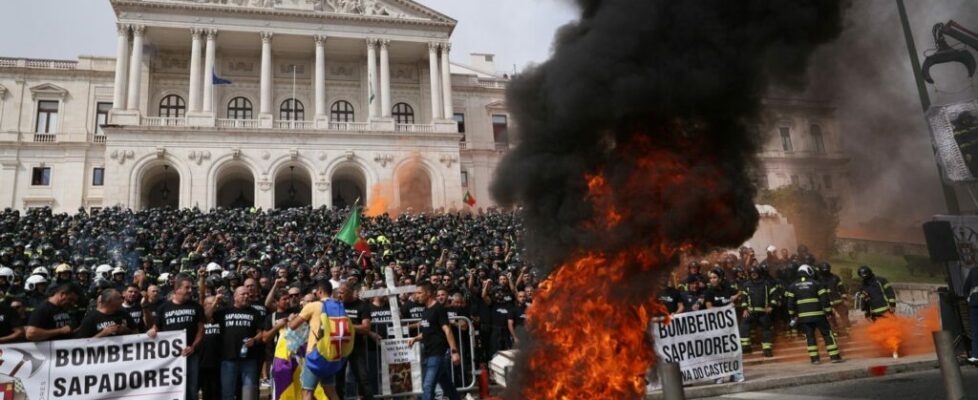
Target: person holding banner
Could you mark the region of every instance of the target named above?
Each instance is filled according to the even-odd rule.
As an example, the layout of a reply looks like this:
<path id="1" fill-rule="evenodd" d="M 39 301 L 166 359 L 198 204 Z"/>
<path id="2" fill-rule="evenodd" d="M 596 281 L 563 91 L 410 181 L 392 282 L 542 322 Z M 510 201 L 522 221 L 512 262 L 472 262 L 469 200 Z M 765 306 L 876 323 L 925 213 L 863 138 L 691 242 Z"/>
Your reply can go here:
<path id="1" fill-rule="evenodd" d="M 88 312 L 83 319 L 75 335 L 76 338 L 96 338 L 128 334 L 136 331 L 136 325 L 127 312 L 121 310 L 122 302 L 122 296 L 116 289 L 110 288 L 102 291 L 97 300 L 96 308 Z"/>
<path id="2" fill-rule="evenodd" d="M 221 367 L 222 400 L 235 400 L 240 385 L 242 400 L 258 400 L 258 382 L 260 361 L 264 354 L 256 345 L 260 342 L 263 334 L 261 327 L 264 321 L 260 312 L 251 306 L 250 301 L 252 295 L 250 289 L 245 286 L 240 286 L 234 290 L 233 306 L 216 311 L 215 320 L 220 326 L 222 334 Z"/>
<path id="3" fill-rule="evenodd" d="M 192 280 L 188 275 L 180 273 L 176 276 L 170 299 L 163 302 L 157 309 L 153 327 L 146 332 L 150 338 L 155 338 L 157 333 L 161 331 L 185 331 L 187 345 L 181 354 L 187 358 L 186 363 L 187 371 L 186 378 L 186 400 L 198 400 L 198 381 L 200 358 L 199 348 L 204 336 L 204 311 L 201 305 L 191 299 L 192 290 Z"/>
<path id="4" fill-rule="evenodd" d="M 422 342 L 423 390 L 422 400 L 434 400 L 436 385 L 441 387 L 443 394 L 451 400 L 460 400 L 461 398 L 455 387 L 451 377 L 451 366 L 460 364 L 460 354 L 455 340 L 446 309 L 436 301 L 434 286 L 426 282 L 418 285 L 416 300 L 421 303 L 426 305 L 420 324 L 420 334 L 408 339 L 408 346 L 412 347 L 415 343 Z"/>
<path id="5" fill-rule="evenodd" d="M 33 342 L 66 339 L 70 338 L 73 330 L 72 325 L 72 318 L 69 310 L 78 297 L 77 288 L 72 284 L 63 284 L 54 288 L 53 293 L 30 314 L 26 330 L 26 339 Z"/>
<path id="6" fill-rule="evenodd" d="M 724 271 L 721 267 L 717 266 L 708 273 L 709 285 L 704 295 L 704 299 L 707 309 L 721 308 L 733 304 L 737 304 L 741 296 L 740 291 L 734 288 L 725 280 Z M 743 382 L 745 379 L 743 374 L 739 372 L 730 377 L 732 382 Z M 724 383 L 725 378 L 718 378 L 714 383 Z"/>

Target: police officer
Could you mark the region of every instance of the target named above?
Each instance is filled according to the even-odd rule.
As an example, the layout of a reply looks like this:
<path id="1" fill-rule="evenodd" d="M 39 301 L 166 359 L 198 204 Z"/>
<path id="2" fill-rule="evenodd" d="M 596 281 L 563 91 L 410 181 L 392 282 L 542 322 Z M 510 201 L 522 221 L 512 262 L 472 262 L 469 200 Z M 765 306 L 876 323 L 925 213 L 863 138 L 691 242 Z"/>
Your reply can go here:
<path id="1" fill-rule="evenodd" d="M 742 317 L 740 325 L 741 342 L 744 353 L 751 353 L 751 326 L 760 327 L 762 333 L 761 338 L 763 353 L 764 357 L 773 357 L 773 327 L 772 312 L 780 303 L 778 287 L 763 277 L 758 266 L 751 266 L 749 272 L 749 280 L 743 283 L 741 290 L 743 294 L 741 299 Z"/>
<path id="2" fill-rule="evenodd" d="M 863 265 L 859 267 L 857 273 L 862 280 L 862 286 L 860 290 L 860 294 L 863 304 L 862 308 L 865 314 L 866 318 L 874 321 L 878 318 L 895 312 L 896 302 L 896 297 L 894 291 L 891 286 L 885 278 L 876 276 L 868 266 Z"/>
<path id="3" fill-rule="evenodd" d="M 834 311 L 833 316 L 829 319 L 832 324 L 833 331 L 844 335 L 847 334 L 849 328 L 848 313 L 848 291 L 839 276 L 831 273 L 831 265 L 827 262 L 821 262 L 815 265 L 817 273 L 817 280 L 830 291 L 829 294 L 831 304 Z"/>
<path id="4" fill-rule="evenodd" d="M 834 335 L 826 317 L 832 310 L 828 294 L 829 290 L 823 287 L 815 278 L 813 268 L 804 263 L 798 270 L 799 279 L 786 290 L 786 302 L 789 314 L 792 318 L 790 325 L 799 327 L 805 335 L 807 340 L 807 348 L 812 364 L 819 364 L 820 360 L 815 333 L 816 329 L 820 332 L 826 345 L 826 349 L 833 363 L 837 363 L 843 361 Z"/>

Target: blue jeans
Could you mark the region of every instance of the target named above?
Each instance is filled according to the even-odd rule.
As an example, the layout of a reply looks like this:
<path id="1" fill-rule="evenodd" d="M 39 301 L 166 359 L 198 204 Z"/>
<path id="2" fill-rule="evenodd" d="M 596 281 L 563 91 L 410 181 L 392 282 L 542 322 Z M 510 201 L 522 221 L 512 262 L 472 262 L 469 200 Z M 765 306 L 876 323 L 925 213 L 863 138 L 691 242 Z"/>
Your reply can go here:
<path id="1" fill-rule="evenodd" d="M 971 343 L 972 345 L 970 357 L 978 358 L 978 306 L 971 306 L 969 312 L 971 332 L 972 332 L 971 339 Z"/>
<path id="2" fill-rule="evenodd" d="M 198 400 L 198 387 L 201 353 L 196 351 L 186 358 L 186 394 L 185 396 L 186 400 Z"/>
<path id="3" fill-rule="evenodd" d="M 436 384 L 442 388 L 444 396 L 452 400 L 459 400 L 460 397 L 451 378 L 452 371 L 451 370 L 451 353 L 447 351 L 442 355 L 426 357 L 422 359 L 423 375 L 423 393 L 422 400 L 434 400 Z"/>
<path id="4" fill-rule="evenodd" d="M 240 383 L 242 394 L 250 392 L 254 393 L 253 399 L 257 399 L 258 393 L 258 375 L 259 371 L 258 360 L 252 359 L 240 359 L 231 361 L 225 360 L 221 362 L 221 372 L 222 396 L 222 400 L 235 400 Z"/>

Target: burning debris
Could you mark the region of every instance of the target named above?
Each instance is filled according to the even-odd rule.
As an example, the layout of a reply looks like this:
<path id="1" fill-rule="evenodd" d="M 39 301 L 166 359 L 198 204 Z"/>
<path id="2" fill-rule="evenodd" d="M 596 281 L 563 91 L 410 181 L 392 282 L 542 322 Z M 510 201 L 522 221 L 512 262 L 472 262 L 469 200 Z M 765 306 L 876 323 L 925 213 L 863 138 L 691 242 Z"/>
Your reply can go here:
<path id="1" fill-rule="evenodd" d="M 650 318 L 663 312 L 652 293 L 683 251 L 737 246 L 754 233 L 758 218 L 754 202 L 755 189 L 748 176 L 754 164 L 758 141 L 744 123 L 758 113 L 760 93 L 771 83 L 798 83 L 813 48 L 839 34 L 842 1 L 696 1 L 577 0 L 582 18 L 559 31 L 552 59 L 514 79 L 507 98 L 521 131 L 520 144 L 500 165 L 491 191 L 501 204 L 522 204 L 527 228 L 527 249 L 550 275 L 537 294 L 528 318 L 528 333 L 506 397 L 525 399 L 633 399 L 644 395 L 644 375 L 654 356 L 645 332 Z"/>

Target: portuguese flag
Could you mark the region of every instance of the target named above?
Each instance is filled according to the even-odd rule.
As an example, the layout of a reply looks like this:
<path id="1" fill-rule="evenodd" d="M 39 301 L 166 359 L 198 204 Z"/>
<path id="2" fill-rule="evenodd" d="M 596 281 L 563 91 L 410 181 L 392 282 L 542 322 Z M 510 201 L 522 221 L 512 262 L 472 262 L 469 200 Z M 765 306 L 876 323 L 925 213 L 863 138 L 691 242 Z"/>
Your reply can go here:
<path id="1" fill-rule="evenodd" d="M 349 245 L 362 253 L 370 255 L 370 251 L 369 246 L 362 236 L 361 231 L 361 226 L 360 207 L 355 205 L 344 225 L 336 236 L 336 239 Z"/>
<path id="2" fill-rule="evenodd" d="M 467 190 L 463 198 L 463 202 L 470 206 L 471 207 L 475 205 L 476 203 L 476 199 L 472 196 L 468 190 Z"/>

